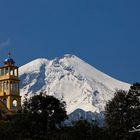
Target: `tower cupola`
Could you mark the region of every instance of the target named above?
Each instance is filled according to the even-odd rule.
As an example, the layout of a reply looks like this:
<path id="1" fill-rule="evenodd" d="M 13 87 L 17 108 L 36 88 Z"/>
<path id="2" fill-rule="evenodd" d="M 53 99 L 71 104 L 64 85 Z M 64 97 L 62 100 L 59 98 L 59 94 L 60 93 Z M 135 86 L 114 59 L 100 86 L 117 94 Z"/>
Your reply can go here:
<path id="1" fill-rule="evenodd" d="M 8 56 L 4 61 L 4 65 L 7 66 L 14 66 L 15 62 L 11 57 L 11 53 L 9 51 Z"/>

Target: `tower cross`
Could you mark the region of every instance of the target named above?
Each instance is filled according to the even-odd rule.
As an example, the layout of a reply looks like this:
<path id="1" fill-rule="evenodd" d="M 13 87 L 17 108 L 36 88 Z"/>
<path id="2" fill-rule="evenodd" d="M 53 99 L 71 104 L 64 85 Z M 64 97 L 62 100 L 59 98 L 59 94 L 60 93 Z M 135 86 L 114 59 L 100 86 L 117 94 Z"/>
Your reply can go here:
<path id="1" fill-rule="evenodd" d="M 12 56 L 11 55 L 11 52 L 8 52 L 8 57 Z"/>

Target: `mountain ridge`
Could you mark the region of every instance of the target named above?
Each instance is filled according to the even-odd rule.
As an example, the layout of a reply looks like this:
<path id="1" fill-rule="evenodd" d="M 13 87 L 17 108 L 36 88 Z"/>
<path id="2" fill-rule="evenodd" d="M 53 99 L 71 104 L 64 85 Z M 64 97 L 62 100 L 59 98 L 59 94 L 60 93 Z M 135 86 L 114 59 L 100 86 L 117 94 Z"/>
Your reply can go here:
<path id="1" fill-rule="evenodd" d="M 53 59 L 54 60 L 48 60 L 44 58 L 40 58 L 32 61 L 24 65 L 19 68 L 21 83 L 21 94 L 23 98 L 26 93 L 28 93 L 30 97 L 31 96 L 42 91 L 45 91 L 47 95 L 52 95 L 56 97 L 65 101 L 66 101 L 67 107 L 66 107 L 68 114 L 70 114 L 75 111 L 75 110 L 80 109 L 86 112 L 90 112 L 88 111 L 95 112 L 99 113 L 103 111 L 104 111 L 104 107 L 107 101 L 113 98 L 115 90 L 117 89 L 121 89 L 128 90 L 130 86 L 129 84 L 122 82 L 111 77 L 98 70 L 81 59 L 74 55 L 67 54 L 62 57 Z"/>

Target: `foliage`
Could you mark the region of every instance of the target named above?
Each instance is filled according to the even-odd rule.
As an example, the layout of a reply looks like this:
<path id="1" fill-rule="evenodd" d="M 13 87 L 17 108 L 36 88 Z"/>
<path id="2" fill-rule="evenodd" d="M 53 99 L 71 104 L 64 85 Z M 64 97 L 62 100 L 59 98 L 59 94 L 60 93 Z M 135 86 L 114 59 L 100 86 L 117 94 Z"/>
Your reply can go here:
<path id="1" fill-rule="evenodd" d="M 41 93 L 42 94 L 34 96 L 28 100 L 28 103 L 24 104 L 23 111 L 23 112 L 28 113 L 32 116 L 33 116 L 34 121 L 41 123 L 44 125 L 46 124 L 46 125 L 48 129 L 55 128 L 57 124 L 58 125 L 60 126 L 61 122 L 65 119 L 67 118 L 65 107 L 66 105 L 64 101 L 61 101 L 52 96 L 45 95 Z"/>
<path id="2" fill-rule="evenodd" d="M 71 129 L 69 133 L 71 137 L 71 139 L 76 140 L 78 139 L 83 140 L 92 140 L 92 139 L 96 140 L 100 140 L 102 139 L 102 135 L 101 134 L 103 129 L 98 127 L 97 125 L 90 123 L 85 120 L 80 120 L 76 122 Z"/>
<path id="3" fill-rule="evenodd" d="M 28 138 L 32 138 L 41 139 L 46 137 L 49 132 L 59 128 L 61 128 L 61 123 L 63 120 L 67 118 L 65 107 L 65 102 L 59 100 L 52 96 L 45 95 L 41 93 L 40 95 L 36 95 L 28 99 L 26 97 L 24 102 L 22 111 L 18 113 L 13 117 L 13 121 L 15 125 L 16 126 L 14 126 L 19 133 L 23 134 Z"/>
<path id="4" fill-rule="evenodd" d="M 50 133 L 50 135 L 49 140 L 79 140 L 77 139 L 82 140 L 108 140 L 109 137 L 107 137 L 106 133 L 103 128 L 100 128 L 94 124 L 90 123 L 85 120 L 80 120 L 76 122 L 75 122 L 73 126 L 65 127 L 58 131 L 57 131 Z"/>
<path id="5" fill-rule="evenodd" d="M 110 134 L 114 140 L 122 139 L 123 140 L 128 140 L 132 138 L 133 137 L 132 134 L 129 133 L 129 130 L 134 126 L 138 125 L 139 122 L 140 124 L 140 97 L 140 92 L 139 94 L 140 88 L 140 84 L 136 83 L 130 87 L 130 89 L 128 92 L 121 90 L 116 91 L 115 95 L 113 99 L 107 103 L 105 110 L 105 117 L 106 125 Z"/>

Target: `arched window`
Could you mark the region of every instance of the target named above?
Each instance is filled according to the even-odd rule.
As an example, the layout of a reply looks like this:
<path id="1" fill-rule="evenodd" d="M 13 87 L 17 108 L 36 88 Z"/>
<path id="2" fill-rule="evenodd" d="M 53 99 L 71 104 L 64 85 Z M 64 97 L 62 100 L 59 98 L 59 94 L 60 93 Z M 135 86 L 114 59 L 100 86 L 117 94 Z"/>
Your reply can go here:
<path id="1" fill-rule="evenodd" d="M 14 71 L 15 76 L 18 76 L 18 73 L 16 68 Z"/>
<path id="2" fill-rule="evenodd" d="M 4 69 L 1 69 L 1 74 L 3 77 L 4 73 Z"/>
<path id="3" fill-rule="evenodd" d="M 15 91 L 15 82 L 13 82 L 13 91 Z"/>
<path id="4" fill-rule="evenodd" d="M 9 73 L 9 71 L 7 67 L 6 69 L 6 75 L 10 74 Z"/>
<path id="5" fill-rule="evenodd" d="M 7 99 L 5 98 L 4 97 L 3 102 L 6 106 L 7 104 Z"/>
<path id="6" fill-rule="evenodd" d="M 11 67 L 10 70 L 10 75 L 14 75 L 14 71 Z"/>
<path id="7" fill-rule="evenodd" d="M 15 83 L 15 91 L 18 92 L 18 83 Z"/>
<path id="8" fill-rule="evenodd" d="M 15 98 L 12 103 L 13 107 L 17 107 L 17 100 Z"/>

